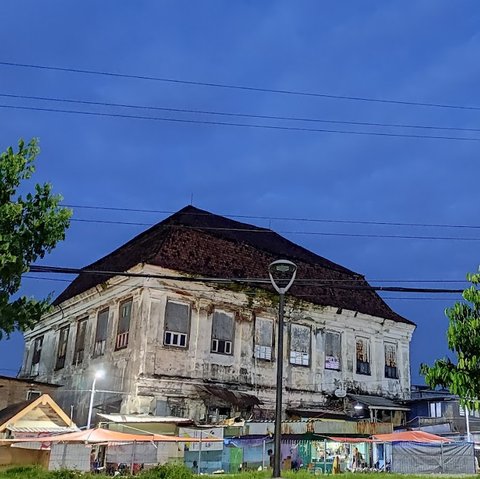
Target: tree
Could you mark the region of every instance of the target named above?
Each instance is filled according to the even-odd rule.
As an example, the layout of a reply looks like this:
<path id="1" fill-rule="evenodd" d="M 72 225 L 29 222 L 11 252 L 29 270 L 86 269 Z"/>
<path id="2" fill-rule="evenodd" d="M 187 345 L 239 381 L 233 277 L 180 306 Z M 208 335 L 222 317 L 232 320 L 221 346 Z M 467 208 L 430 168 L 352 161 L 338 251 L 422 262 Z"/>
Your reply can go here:
<path id="1" fill-rule="evenodd" d="M 462 404 L 472 410 L 478 410 L 480 406 L 479 400 L 480 396 L 480 292 L 478 288 L 480 281 L 480 273 L 467 275 L 467 279 L 472 285 L 462 293 L 464 302 L 458 302 L 452 307 L 446 309 L 445 313 L 449 320 L 447 335 L 448 348 L 456 354 L 457 358 L 456 364 L 448 358 L 439 359 L 430 367 L 422 363 L 420 372 L 425 376 L 426 383 L 433 388 L 440 386 L 448 388 L 451 393 L 458 395 Z"/>
<path id="2" fill-rule="evenodd" d="M 48 183 L 34 185 L 33 192 L 29 192 L 23 197 L 18 193 L 18 189 L 27 190 L 31 178 L 35 170 L 34 161 L 39 152 L 37 139 L 32 139 L 27 145 L 20 139 L 16 153 L 11 146 L 0 154 L 0 338 L 17 330 L 23 330 L 33 327 L 50 308 L 50 297 L 40 300 L 17 295 L 21 285 L 22 275 L 28 271 L 31 264 L 51 251 L 59 241 L 64 239 L 71 214 L 70 210 L 60 207 L 61 196 L 52 194 L 52 186 Z"/>

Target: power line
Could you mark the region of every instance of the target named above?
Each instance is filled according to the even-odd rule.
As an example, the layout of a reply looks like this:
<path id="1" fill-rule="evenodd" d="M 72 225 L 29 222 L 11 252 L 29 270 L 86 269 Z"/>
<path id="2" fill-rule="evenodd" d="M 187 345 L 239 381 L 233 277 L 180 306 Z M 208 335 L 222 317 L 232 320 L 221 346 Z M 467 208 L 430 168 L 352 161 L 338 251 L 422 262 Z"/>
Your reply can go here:
<path id="1" fill-rule="evenodd" d="M 480 238 L 466 237 L 432 236 L 400 235 L 392 235 L 368 233 L 339 233 L 311 231 L 280 231 L 276 232 L 270 229 L 264 228 L 238 228 L 216 227 L 204 227 L 206 226 L 193 227 L 181 225 L 165 225 L 169 227 L 181 229 L 196 229 L 214 231 L 245 232 L 259 234 L 270 234 L 274 233 L 296 235 L 330 236 L 339 237 L 357 237 L 372 238 L 395 239 L 437 240 L 446 241 L 480 241 Z M 83 223 L 105 224 L 112 225 L 145 226 L 150 227 L 155 225 L 152 223 L 147 223 L 107 220 L 85 219 L 73 218 L 69 221 Z"/>
<path id="2" fill-rule="evenodd" d="M 451 284 L 455 283 L 464 284 L 468 284 L 468 281 L 464 280 L 431 279 L 426 280 L 412 279 L 368 279 L 369 282 L 390 283 L 421 283 L 425 284 L 440 283 Z M 307 279 L 297 278 L 295 282 L 297 284 L 307 285 L 321 282 L 327 285 L 331 283 L 333 284 L 337 283 L 339 284 L 344 283 L 348 284 L 350 283 L 368 281 L 362 277 L 358 279 L 353 278 L 347 279 L 335 279 L 327 278 L 319 280 L 320 279 Z M 36 276 L 24 275 L 21 277 L 30 279 L 51 281 L 70 282 L 73 280 Z M 245 281 L 255 281 L 264 278 L 239 278 Z M 197 292 L 202 290 L 193 290 Z M 388 299 L 394 299 L 393 297 Z M 194 291 L 190 289 L 189 291 Z"/>
<path id="3" fill-rule="evenodd" d="M 479 142 L 480 138 L 466 137 L 454 137 L 438 135 L 428 135 L 379 132 L 338 130 L 287 126 L 257 124 L 249 123 L 239 123 L 179 118 L 163 117 L 153 117 L 137 115 L 131 115 L 116 113 L 97 112 L 78 110 L 57 109 L 53 108 L 34 107 L 0 104 L 0 108 L 18 110 L 23 110 L 43 112 L 62 113 L 79 115 L 142 120 L 146 121 L 169 122 L 188 124 L 197 124 L 211 126 L 226 126 L 243 128 L 266 129 L 270 130 L 310 132 L 340 134 L 362 136 L 372 136 L 402 138 L 419 139 L 430 139 L 443 140 Z"/>
<path id="4" fill-rule="evenodd" d="M 387 226 L 423 227 L 442 228 L 480 229 L 480 225 L 464 225 L 446 224 L 424 223 L 408 223 L 380 221 L 352 220 L 340 220 L 316 218 L 296 217 L 285 217 L 267 216 L 249 215 L 227 214 L 220 215 L 229 218 L 238 218 L 277 221 L 287 221 L 310 222 L 327 223 L 350 224 L 376 225 Z M 100 210 L 126 212 L 150 213 L 161 214 L 173 214 L 177 212 L 172 210 L 140 209 L 135 208 L 115 207 L 88 205 L 62 204 L 62 206 L 69 208 Z M 211 214 L 207 212 L 182 212 L 182 215 L 201 216 L 210 216 Z M 140 224 L 144 226 L 149 224 Z"/>
<path id="5" fill-rule="evenodd" d="M 0 93 L 0 97 L 19 99 L 23 99 L 45 101 L 61 103 L 68 103 L 99 106 L 118 107 L 122 108 L 172 112 L 179 113 L 200 114 L 220 116 L 275 120 L 285 121 L 308 122 L 349 125 L 358 126 L 367 126 L 397 128 L 423 129 L 430 130 L 459 131 L 466 132 L 480 132 L 480 128 L 469 128 L 445 126 L 427 125 L 405 124 L 377 122 L 343 120 L 339 120 L 320 118 L 268 115 L 245 113 L 181 108 L 165 107 L 147 105 L 129 104 L 66 98 Z"/>
<path id="6" fill-rule="evenodd" d="M 78 274 L 132 277 L 168 280 L 186 282 L 198 282 L 223 284 L 236 283 L 247 283 L 270 285 L 270 280 L 266 278 L 239 278 L 193 277 L 166 275 L 147 273 L 138 273 L 110 270 L 98 270 L 86 268 L 76 268 L 33 265 L 31 265 L 30 271 L 44 273 Z M 332 285 L 324 285 L 336 289 L 376 291 L 404 292 L 421 293 L 430 293 L 434 294 L 441 293 L 463 293 L 463 289 L 433 288 L 416 288 L 392 286 L 376 286 Z M 320 286 L 325 282 L 320 279 L 317 279 Z"/>
<path id="7" fill-rule="evenodd" d="M 0 61 L 0 65 L 14 67 L 63 72 L 131 79 L 154 81 L 167 83 L 209 87 L 236 90 L 241 90 L 254 92 L 311 97 L 326 98 L 330 99 L 380 103 L 413 106 L 467 110 L 480 110 L 479 106 L 461 105 L 390 99 L 378 98 L 359 96 L 339 95 L 315 92 L 285 89 L 279 89 L 222 83 L 197 81 L 137 74 L 130 74 L 106 71 L 54 66 L 38 64 L 30 64 L 15 62 Z"/>

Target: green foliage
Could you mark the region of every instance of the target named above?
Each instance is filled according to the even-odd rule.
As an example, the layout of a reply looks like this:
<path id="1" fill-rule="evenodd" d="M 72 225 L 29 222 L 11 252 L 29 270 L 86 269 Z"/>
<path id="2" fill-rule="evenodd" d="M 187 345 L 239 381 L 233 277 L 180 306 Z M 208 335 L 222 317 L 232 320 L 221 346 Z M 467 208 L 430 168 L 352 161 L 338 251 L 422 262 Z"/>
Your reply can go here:
<path id="1" fill-rule="evenodd" d="M 11 300 L 20 288 L 22 275 L 28 271 L 31 264 L 43 257 L 53 249 L 59 241 L 64 239 L 66 230 L 69 226 L 70 210 L 58 206 L 63 197 L 52 194 L 52 186 L 48 183 L 34 185 L 33 192 L 29 192 L 24 196 L 18 194 L 18 188 L 24 190 L 35 171 L 34 162 L 39 150 L 37 141 L 33 139 L 26 145 L 23 140 L 19 141 L 17 152 L 10 147 L 0 155 L 0 339 L 17 329 L 24 330 L 33 326 L 50 309 L 50 298 L 39 300 L 23 297 Z"/>
<path id="2" fill-rule="evenodd" d="M 159 465 L 153 468 L 144 471 L 140 474 L 141 479 L 193 479 L 193 475 L 192 471 L 183 464 L 177 463 L 166 463 L 168 464 Z"/>
<path id="3" fill-rule="evenodd" d="M 436 361 L 432 367 L 422 363 L 420 371 L 428 385 L 433 388 L 440 386 L 448 388 L 452 393 L 458 395 L 462 404 L 472 410 L 480 410 L 479 400 L 480 396 L 480 292 L 478 288 L 480 281 L 480 273 L 467 275 L 467 279 L 472 285 L 464 291 L 462 296 L 465 302 L 456 303 L 453 307 L 446 309 L 445 313 L 449 320 L 449 326 L 447 332 L 447 340 L 448 348 L 456 354 L 457 360 L 456 364 L 448 358 L 443 358 Z"/>

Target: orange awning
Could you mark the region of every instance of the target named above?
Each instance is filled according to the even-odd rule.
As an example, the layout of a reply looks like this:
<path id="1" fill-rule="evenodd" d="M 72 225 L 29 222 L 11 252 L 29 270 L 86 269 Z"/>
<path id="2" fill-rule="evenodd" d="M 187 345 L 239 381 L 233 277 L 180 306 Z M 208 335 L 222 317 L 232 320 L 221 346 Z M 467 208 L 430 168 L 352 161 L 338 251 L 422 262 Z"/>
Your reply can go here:
<path id="1" fill-rule="evenodd" d="M 25 438 L 2 440 L 0 442 L 9 443 L 32 442 L 40 442 L 44 443 L 49 442 L 91 443 L 114 443 L 137 442 L 186 442 L 190 443 L 207 442 L 219 442 L 224 440 L 220 438 L 206 438 L 202 439 L 196 438 L 189 438 L 157 434 L 132 434 L 119 432 L 101 428 L 98 428 L 65 434 L 39 437 L 40 438 Z"/>
<path id="2" fill-rule="evenodd" d="M 404 432 L 399 432 L 388 434 L 384 434 L 376 435 L 372 436 L 374 441 L 383 442 L 407 442 L 430 443 L 434 443 L 451 442 L 450 440 L 436 435 L 421 431 L 406 431 Z"/>

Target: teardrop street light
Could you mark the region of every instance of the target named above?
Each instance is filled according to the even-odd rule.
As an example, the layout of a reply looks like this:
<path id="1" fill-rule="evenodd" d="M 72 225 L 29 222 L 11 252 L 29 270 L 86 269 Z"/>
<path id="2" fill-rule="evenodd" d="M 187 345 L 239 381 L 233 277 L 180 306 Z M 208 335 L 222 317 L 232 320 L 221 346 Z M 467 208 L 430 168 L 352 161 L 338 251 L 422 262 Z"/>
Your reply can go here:
<path id="1" fill-rule="evenodd" d="M 274 453 L 273 478 L 281 478 L 281 433 L 282 411 L 283 377 L 283 347 L 284 325 L 284 296 L 292 285 L 296 277 L 297 267 L 294 263 L 288 260 L 278 260 L 273 262 L 269 266 L 269 276 L 273 287 L 279 294 L 280 299 L 279 304 L 279 314 L 277 341 L 276 393 L 275 429 L 274 430 Z"/>

